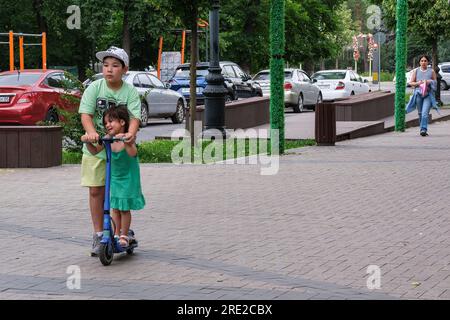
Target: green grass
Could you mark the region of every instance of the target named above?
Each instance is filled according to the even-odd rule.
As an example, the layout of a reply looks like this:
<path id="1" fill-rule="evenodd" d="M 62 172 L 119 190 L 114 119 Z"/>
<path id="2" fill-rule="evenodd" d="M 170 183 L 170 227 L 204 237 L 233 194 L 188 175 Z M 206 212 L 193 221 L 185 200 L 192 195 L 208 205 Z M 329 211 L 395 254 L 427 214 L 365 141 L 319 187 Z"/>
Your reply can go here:
<path id="1" fill-rule="evenodd" d="M 175 154 L 176 158 L 181 159 L 184 155 L 184 151 L 191 152 L 195 157 L 190 159 L 188 154 L 184 162 L 190 162 L 194 159 L 194 163 L 209 163 L 214 160 L 219 161 L 235 158 L 253 155 L 260 153 L 266 153 L 271 154 L 270 140 L 264 139 L 239 139 L 237 140 L 225 140 L 223 146 L 222 152 L 223 156 L 218 159 L 213 159 L 218 155 L 219 147 L 216 142 L 206 141 L 202 141 L 202 147 L 192 148 L 188 144 L 187 140 L 183 142 L 179 141 L 163 140 L 156 140 L 140 143 L 138 146 L 138 151 L 140 163 L 172 163 L 172 152 L 177 145 L 176 153 Z M 316 144 L 313 139 L 305 139 L 303 140 L 291 140 L 285 141 L 285 150 L 307 146 L 312 146 Z M 63 164 L 77 164 L 81 163 L 82 153 L 63 151 Z M 207 159 L 202 159 L 202 154 L 206 156 Z"/>
<path id="2" fill-rule="evenodd" d="M 76 152 L 63 150 L 62 156 L 62 160 L 63 164 L 79 164 L 81 163 L 82 153 L 80 152 Z"/>
<path id="3" fill-rule="evenodd" d="M 412 95 L 412 93 L 405 93 L 405 103 L 407 104 L 409 102 L 410 98 Z"/>

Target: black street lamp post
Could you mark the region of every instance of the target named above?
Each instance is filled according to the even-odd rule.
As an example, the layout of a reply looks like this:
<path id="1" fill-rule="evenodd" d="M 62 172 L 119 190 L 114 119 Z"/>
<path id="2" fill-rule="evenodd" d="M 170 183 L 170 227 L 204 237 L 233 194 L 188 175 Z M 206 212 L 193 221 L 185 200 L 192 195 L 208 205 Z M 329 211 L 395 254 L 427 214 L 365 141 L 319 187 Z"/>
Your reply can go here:
<path id="1" fill-rule="evenodd" d="M 220 7 L 219 0 L 211 0 L 211 4 L 212 8 L 209 15 L 210 45 L 210 59 L 209 72 L 206 78 L 207 85 L 203 92 L 205 97 L 205 118 L 204 130 L 216 129 L 225 134 L 225 100 L 226 90 L 224 84 L 224 77 L 222 76 L 219 61 L 219 11 Z"/>

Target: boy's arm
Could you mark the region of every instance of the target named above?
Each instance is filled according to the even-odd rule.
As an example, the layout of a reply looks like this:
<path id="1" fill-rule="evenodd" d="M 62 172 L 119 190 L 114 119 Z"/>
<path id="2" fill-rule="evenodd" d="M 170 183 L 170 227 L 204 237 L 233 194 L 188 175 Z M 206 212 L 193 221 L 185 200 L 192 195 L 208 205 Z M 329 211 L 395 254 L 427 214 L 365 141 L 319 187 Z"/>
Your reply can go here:
<path id="1" fill-rule="evenodd" d="M 98 88 L 100 82 L 94 81 L 84 92 L 80 102 L 80 106 L 78 111 L 81 115 L 81 121 L 84 128 L 88 136 L 88 142 L 98 142 L 99 136 L 95 128 L 93 118 L 96 108 L 96 102 L 98 94 L 99 89 Z"/>
<path id="2" fill-rule="evenodd" d="M 99 139 L 99 134 L 96 132 L 93 121 L 93 116 L 89 114 L 86 114 L 82 113 L 81 116 L 81 120 L 84 130 L 85 128 L 87 138 L 87 142 L 97 142 Z"/>
<path id="3" fill-rule="evenodd" d="M 138 92 L 136 88 L 132 87 L 131 91 L 130 96 L 127 103 L 130 116 L 130 123 L 128 131 L 125 136 L 127 142 L 131 143 L 135 143 L 137 133 L 139 129 L 140 124 L 141 110 L 141 100 Z"/>
<path id="4" fill-rule="evenodd" d="M 135 143 L 138 130 L 139 130 L 140 122 L 140 120 L 136 118 L 132 118 L 131 120 L 130 118 L 130 123 L 128 132 L 125 135 L 125 139 L 126 141 L 131 143 Z"/>

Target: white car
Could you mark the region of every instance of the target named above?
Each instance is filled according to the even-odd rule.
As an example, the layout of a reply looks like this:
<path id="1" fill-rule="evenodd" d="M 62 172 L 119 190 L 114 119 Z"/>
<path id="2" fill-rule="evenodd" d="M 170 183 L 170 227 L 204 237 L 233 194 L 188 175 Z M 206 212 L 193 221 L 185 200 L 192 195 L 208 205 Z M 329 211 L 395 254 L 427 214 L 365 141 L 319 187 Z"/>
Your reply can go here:
<path id="1" fill-rule="evenodd" d="M 450 89 L 450 62 L 445 62 L 443 63 L 438 65 L 440 69 L 440 72 L 439 72 L 442 77 L 441 82 L 441 90 L 446 90 Z"/>
<path id="2" fill-rule="evenodd" d="M 334 100 L 335 99 L 348 97 L 352 95 L 356 95 L 370 92 L 370 87 L 358 74 L 351 70 L 323 70 L 315 73 L 312 77 L 316 82 L 322 93 L 324 101 Z"/>
<path id="3" fill-rule="evenodd" d="M 295 113 L 303 112 L 305 108 L 315 109 L 316 104 L 322 102 L 322 93 L 317 85 L 310 78 L 305 72 L 299 69 L 293 69 L 289 68 L 284 70 L 284 101 L 286 107 L 292 107 Z M 255 75 L 252 80 L 261 86 L 263 96 L 270 96 L 270 70 L 262 70 Z"/>

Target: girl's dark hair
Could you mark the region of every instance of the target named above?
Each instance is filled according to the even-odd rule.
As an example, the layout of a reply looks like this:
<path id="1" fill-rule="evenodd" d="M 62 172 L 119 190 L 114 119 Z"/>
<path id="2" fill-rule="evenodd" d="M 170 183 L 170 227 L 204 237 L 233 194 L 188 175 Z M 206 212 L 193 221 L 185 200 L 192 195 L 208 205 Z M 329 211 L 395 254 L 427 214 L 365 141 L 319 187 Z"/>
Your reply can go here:
<path id="1" fill-rule="evenodd" d="M 109 120 L 124 120 L 125 124 L 124 126 L 125 128 L 125 132 L 128 132 L 130 120 L 130 117 L 127 108 L 122 106 L 113 106 L 106 110 L 104 114 L 103 115 L 103 125 L 105 125 L 105 120 L 107 116 Z"/>
<path id="2" fill-rule="evenodd" d="M 430 61 L 430 57 L 428 55 L 424 54 L 423 54 L 419 56 L 419 63 L 422 58 L 426 58 L 429 63 Z"/>

